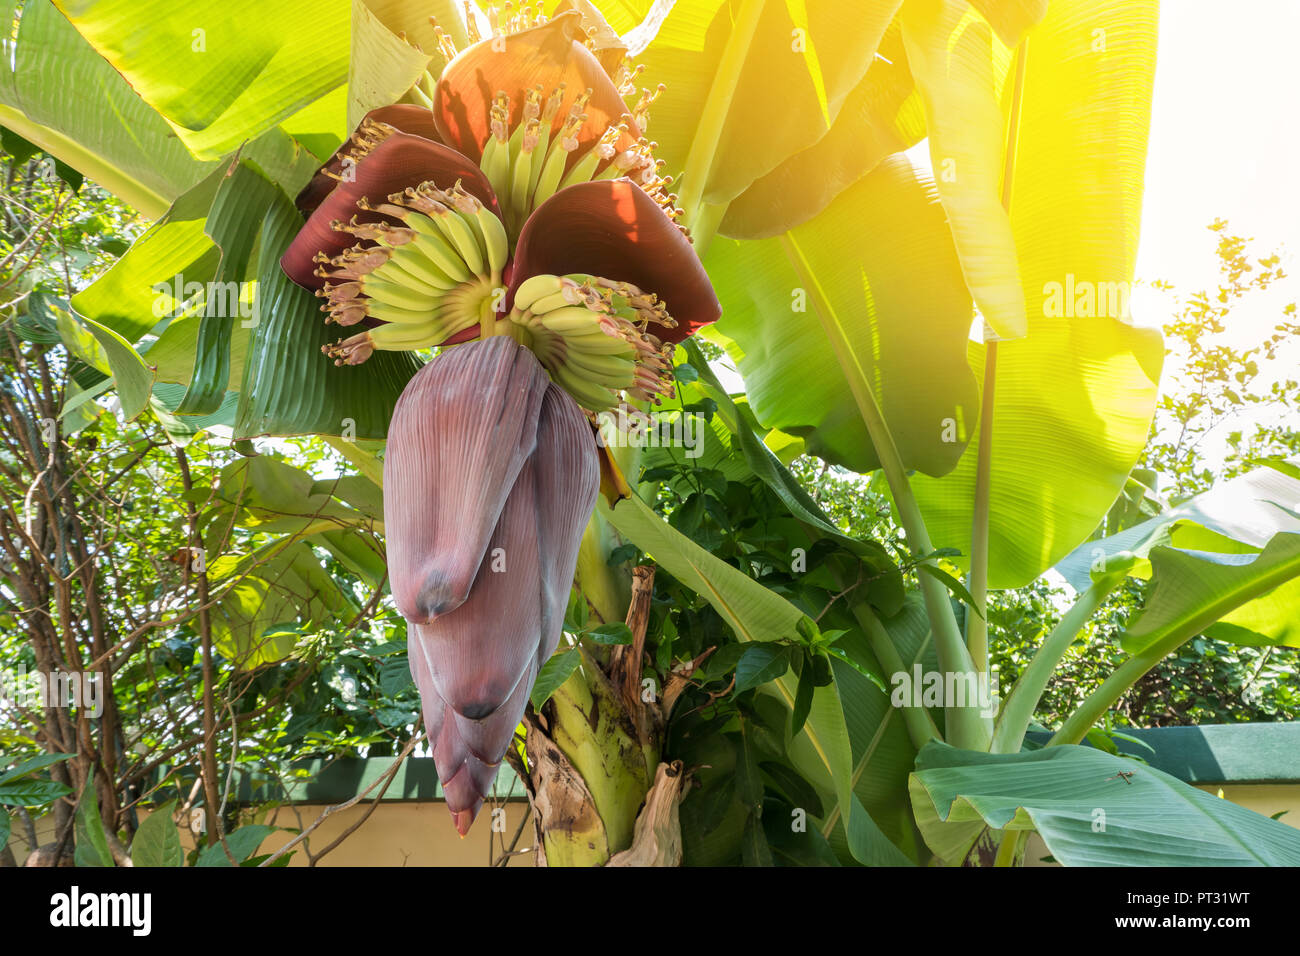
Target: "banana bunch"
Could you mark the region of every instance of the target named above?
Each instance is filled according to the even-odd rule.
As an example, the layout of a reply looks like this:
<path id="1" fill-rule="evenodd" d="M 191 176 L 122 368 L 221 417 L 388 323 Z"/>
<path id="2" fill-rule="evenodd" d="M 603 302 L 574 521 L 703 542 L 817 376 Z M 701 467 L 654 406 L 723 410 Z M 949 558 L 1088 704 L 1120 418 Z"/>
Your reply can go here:
<path id="1" fill-rule="evenodd" d="M 646 330 L 650 322 L 671 327 L 672 319 L 654 296 L 646 294 L 632 285 L 584 275 L 558 276 L 545 274 L 531 277 L 517 287 L 509 318 L 552 379 L 584 407 L 596 413 L 618 405 L 621 391 L 635 398 L 658 401 L 658 395 L 671 393 L 671 349 Z"/>
<path id="2" fill-rule="evenodd" d="M 627 122 L 608 128 L 599 141 L 571 163 L 579 144 L 579 134 L 588 117 L 586 111 L 593 92 L 590 88 L 575 97 L 557 130 L 556 119 L 567 95 L 565 85 L 561 82 L 545 100 L 541 84 L 526 91 L 520 120 L 510 130 L 511 100 L 507 93 L 499 90 L 490 109 L 490 130 L 479 164 L 500 201 L 511 236 L 517 236 L 529 214 L 563 187 L 596 179 L 629 176 L 647 185 L 655 181 L 663 162 L 652 159 L 654 144 L 633 133 Z M 671 183 L 670 178 L 658 181 L 665 186 Z"/>
<path id="3" fill-rule="evenodd" d="M 438 189 L 431 181 L 389 196 L 387 203 L 371 205 L 364 197 L 356 203 L 361 211 L 389 216 L 406 224 L 398 227 L 386 222 L 333 221 L 332 228 L 355 236 L 359 242 L 333 258 L 318 252 L 316 274 L 329 280 L 316 292 L 330 320 L 346 327 L 369 319 L 383 324 L 322 349 L 340 364 L 358 364 L 376 349 L 403 350 L 431 347 L 482 320 L 482 304 L 500 284 L 509 255 L 509 242 L 503 222 L 458 182 L 449 189 Z"/>

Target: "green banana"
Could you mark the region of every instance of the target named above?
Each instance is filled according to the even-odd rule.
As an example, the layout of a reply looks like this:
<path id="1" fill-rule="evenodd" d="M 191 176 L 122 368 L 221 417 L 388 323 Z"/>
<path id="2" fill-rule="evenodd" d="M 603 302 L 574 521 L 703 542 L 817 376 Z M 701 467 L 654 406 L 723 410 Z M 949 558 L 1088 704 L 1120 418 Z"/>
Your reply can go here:
<path id="1" fill-rule="evenodd" d="M 430 260 L 414 242 L 396 249 L 390 260 L 393 264 L 426 284 L 443 291 L 449 291 L 461 284 Z"/>
<path id="2" fill-rule="evenodd" d="M 383 324 L 369 331 L 370 340 L 375 348 L 386 350 L 405 350 L 432 347 L 445 337 L 439 327 L 390 324 Z"/>
<path id="3" fill-rule="evenodd" d="M 440 310 L 436 308 L 431 309 L 415 310 L 404 308 L 380 301 L 375 298 L 367 301 L 367 317 L 386 323 L 398 325 L 417 325 L 428 326 L 439 321 Z"/>
<path id="4" fill-rule="evenodd" d="M 545 295 L 535 301 L 528 309 L 532 314 L 538 316 L 560 309 L 575 305 L 569 298 L 569 294 L 563 286 L 560 291 Z"/>
<path id="5" fill-rule="evenodd" d="M 554 143 L 550 149 L 542 166 L 533 194 L 533 201 L 534 207 L 539 206 L 553 195 L 557 190 L 563 176 L 569 153 L 561 147 L 560 143 Z"/>
<path id="6" fill-rule="evenodd" d="M 398 307 L 415 311 L 432 311 L 438 301 L 431 295 L 393 282 L 367 275 L 361 279 L 361 290 L 369 297 Z"/>
<path id="7" fill-rule="evenodd" d="M 571 306 L 546 313 L 540 316 L 540 320 L 544 327 L 551 331 L 563 334 L 596 330 L 599 319 L 599 314 L 582 306 Z"/>
<path id="8" fill-rule="evenodd" d="M 581 405 L 592 411 L 602 411 L 613 407 L 617 400 L 611 391 L 595 383 L 579 377 L 566 367 L 560 367 L 550 372 L 553 380 L 564 389 Z"/>
<path id="9" fill-rule="evenodd" d="M 533 209 L 538 202 L 535 198 L 535 193 L 551 144 L 551 124 L 548 120 L 540 124 L 538 141 L 532 152 L 533 158 L 530 164 L 530 173 L 527 188 L 527 199 L 531 200 Z"/>
<path id="10" fill-rule="evenodd" d="M 611 355 L 584 354 L 570 348 L 565 355 L 565 366 L 592 377 L 605 387 L 616 388 L 629 388 L 635 379 L 636 364 L 631 360 Z"/>
<path id="11" fill-rule="evenodd" d="M 510 162 L 509 143 L 498 140 L 496 135 L 490 135 L 485 145 L 480 163 L 481 168 L 491 184 L 494 194 L 504 197 L 510 169 Z"/>
<path id="12" fill-rule="evenodd" d="M 549 274 L 539 274 L 528 278 L 521 283 L 516 290 L 514 298 L 514 308 L 520 312 L 530 310 L 532 305 L 544 297 L 557 293 L 563 288 L 565 283 L 562 277 Z"/>
<path id="13" fill-rule="evenodd" d="M 470 273 L 479 276 L 483 275 L 486 267 L 482 250 L 476 237 L 476 230 L 472 229 L 468 221 L 456 212 L 450 211 L 439 215 L 434 220 L 442 230 L 445 237 L 464 262 Z"/>
<path id="14" fill-rule="evenodd" d="M 505 227 L 501 220 L 487 207 L 480 205 L 476 213 L 476 224 L 484 242 L 487 255 L 488 264 L 493 276 L 500 276 L 503 272 L 509 256 L 509 242 Z"/>
<path id="15" fill-rule="evenodd" d="M 562 186 L 567 186 L 582 182 L 587 182 L 592 178 L 600 161 L 600 158 L 597 147 L 593 146 L 579 160 L 563 179 Z"/>
<path id="16" fill-rule="evenodd" d="M 431 284 L 403 267 L 402 264 L 391 258 L 368 274 L 367 278 L 372 277 L 384 282 L 402 286 L 426 296 L 436 299 L 448 290 L 443 286 Z"/>
<path id="17" fill-rule="evenodd" d="M 565 341 L 570 349 L 593 354 L 620 355 L 631 360 L 636 354 L 636 348 L 625 340 L 619 337 L 608 335 L 603 332 L 598 332 L 592 334 L 572 335 L 564 336 Z"/>
<path id="18" fill-rule="evenodd" d="M 532 180 L 532 171 L 535 161 L 536 149 L 531 149 L 525 152 L 521 149 L 513 164 L 510 198 L 512 207 L 518 216 L 523 217 L 528 213 L 529 184 Z"/>
<path id="19" fill-rule="evenodd" d="M 430 218 L 419 213 L 413 213 L 408 221 L 417 234 L 412 244 L 438 268 L 456 283 L 469 282 L 472 277 L 463 260 L 452 245 L 448 242 L 444 234 Z"/>

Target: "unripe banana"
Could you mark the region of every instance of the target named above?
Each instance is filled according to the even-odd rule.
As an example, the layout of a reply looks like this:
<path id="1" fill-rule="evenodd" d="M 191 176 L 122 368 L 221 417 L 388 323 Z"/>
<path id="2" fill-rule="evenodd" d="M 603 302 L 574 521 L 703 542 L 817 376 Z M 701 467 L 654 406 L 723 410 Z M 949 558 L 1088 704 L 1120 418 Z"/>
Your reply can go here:
<path id="1" fill-rule="evenodd" d="M 588 150 L 563 179 L 562 186 L 567 186 L 591 180 L 600 161 L 600 157 L 597 149 L 594 145 Z"/>
<path id="2" fill-rule="evenodd" d="M 530 310 L 531 306 L 542 298 L 559 292 L 564 286 L 564 278 L 549 274 L 540 274 L 528 278 L 521 283 L 516 290 L 514 298 L 514 307 L 520 311 Z"/>
<path id="3" fill-rule="evenodd" d="M 369 297 L 398 307 L 415 311 L 425 310 L 431 312 L 438 302 L 432 295 L 392 282 L 376 278 L 372 274 L 362 278 L 362 291 Z"/>
<path id="4" fill-rule="evenodd" d="M 447 289 L 440 286 L 436 286 L 413 274 L 391 259 L 371 272 L 365 278 L 373 278 L 386 283 L 402 286 L 433 299 L 439 298 Z"/>
<path id="5" fill-rule="evenodd" d="M 533 194 L 533 204 L 535 208 L 543 203 L 556 192 L 563 176 L 569 153 L 556 142 L 549 151 L 538 178 L 537 184 Z"/>
<path id="6" fill-rule="evenodd" d="M 478 229 L 483 238 L 487 255 L 488 264 L 493 276 L 500 276 L 503 272 L 509 256 L 509 240 L 503 223 L 487 206 L 480 206 L 476 213 L 476 221 Z"/>
<path id="7" fill-rule="evenodd" d="M 553 380 L 564 389 L 582 406 L 597 412 L 609 409 L 615 405 L 617 400 L 611 391 L 595 383 L 575 375 L 572 371 L 564 367 L 560 367 L 550 373 Z"/>
<path id="8" fill-rule="evenodd" d="M 390 260 L 395 265 L 426 284 L 442 291 L 449 291 L 457 287 L 460 283 L 435 264 L 414 242 L 396 250 Z"/>
<path id="9" fill-rule="evenodd" d="M 510 168 L 509 142 L 502 142 L 494 135 L 490 135 L 483 151 L 480 166 L 492 187 L 494 195 L 505 196 L 507 187 Z"/>
<path id="10" fill-rule="evenodd" d="M 540 124 L 538 141 L 532 152 L 533 156 L 530 166 L 530 171 L 526 199 L 532 200 L 532 205 L 534 209 L 537 201 L 534 197 L 549 152 L 551 133 L 551 125 L 548 121 Z"/>
<path id="11" fill-rule="evenodd" d="M 636 354 L 636 349 L 632 344 L 619 337 L 608 335 L 603 332 L 597 332 L 592 334 L 570 335 L 564 336 L 564 340 L 570 349 L 575 349 L 583 352 L 597 354 L 618 355 L 632 360 Z"/>
<path id="12" fill-rule="evenodd" d="M 616 356 L 585 353 L 570 349 L 565 354 L 565 366 L 592 378 L 605 387 L 614 388 L 629 388 L 635 379 L 636 365 L 630 360 Z"/>
<path id="13" fill-rule="evenodd" d="M 433 326 L 425 326 L 390 324 L 383 324 L 369 331 L 370 340 L 376 349 L 387 350 L 408 350 L 432 347 L 443 339 L 439 329 Z"/>
<path id="14" fill-rule="evenodd" d="M 536 155 L 535 149 L 525 152 L 521 149 L 515 160 L 513 165 L 510 197 L 511 205 L 521 220 L 525 217 L 528 211 L 529 184 L 532 178 L 532 171 Z"/>
<path id="15" fill-rule="evenodd" d="M 463 261 L 471 274 L 481 276 L 485 271 L 484 257 L 476 236 L 476 232 L 460 214 L 453 211 L 436 216 L 435 222 L 443 230 L 443 234 Z"/>
<path id="16" fill-rule="evenodd" d="M 457 283 L 469 282 L 472 277 L 464 261 L 443 233 L 429 217 L 417 213 L 410 217 L 411 226 L 418 234 L 411 244 L 422 253 L 439 269 Z"/>
<path id="17" fill-rule="evenodd" d="M 540 316 L 540 320 L 544 327 L 551 331 L 563 334 L 588 332 L 597 330 L 599 319 L 599 314 L 581 306 L 570 306 L 570 307 L 554 310 Z"/>
<path id="18" fill-rule="evenodd" d="M 537 316 L 556 310 L 577 304 L 568 297 L 570 293 L 566 291 L 566 287 L 562 287 L 560 291 L 545 295 L 538 299 L 527 310 Z"/>
<path id="19" fill-rule="evenodd" d="M 367 301 L 367 313 L 369 317 L 385 323 L 400 325 L 414 325 L 429 326 L 439 320 L 440 310 L 436 308 L 416 310 L 408 309 L 373 299 Z"/>

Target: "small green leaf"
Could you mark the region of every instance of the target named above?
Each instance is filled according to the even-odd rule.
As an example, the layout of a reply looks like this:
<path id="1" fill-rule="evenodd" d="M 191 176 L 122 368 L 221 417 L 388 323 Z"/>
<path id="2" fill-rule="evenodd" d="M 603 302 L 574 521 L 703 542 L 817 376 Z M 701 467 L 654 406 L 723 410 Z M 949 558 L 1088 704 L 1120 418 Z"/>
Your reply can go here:
<path id="1" fill-rule="evenodd" d="M 52 754 L 41 754 L 21 761 L 13 767 L 0 773 L 0 785 L 27 775 L 38 769 L 71 759 L 74 754 L 54 753 Z"/>
<path id="2" fill-rule="evenodd" d="M 238 865 L 248 858 L 260 845 L 269 834 L 275 831 L 275 827 L 262 824 L 255 824 L 242 827 L 229 833 L 224 840 L 231 856 Z M 231 863 L 222 844 L 219 842 L 204 849 L 195 865 L 201 867 L 230 867 Z"/>
<path id="3" fill-rule="evenodd" d="M 77 866 L 86 867 L 114 867 L 115 863 L 109 850 L 97 803 L 97 799 L 93 784 L 93 770 L 89 773 L 78 804 L 75 817 L 75 849 L 74 858 Z"/>
<path id="4" fill-rule="evenodd" d="M 809 713 L 815 688 L 815 674 L 812 662 L 808 660 L 803 668 L 799 680 L 791 717 L 790 733 L 792 737 L 796 735 L 801 731 Z"/>
<path id="5" fill-rule="evenodd" d="M 153 810 L 140 826 L 131 844 L 131 859 L 134 867 L 179 867 L 183 865 L 184 856 L 177 827 L 171 817 L 176 801 L 173 800 Z"/>
<path id="6" fill-rule="evenodd" d="M 883 679 L 861 662 L 851 657 L 846 650 L 837 646 L 831 646 L 826 649 L 828 654 L 840 660 L 874 683 L 882 692 L 888 693 Z"/>
<path id="7" fill-rule="evenodd" d="M 769 643 L 759 643 L 747 646 L 736 667 L 736 680 L 735 693 L 740 693 L 780 677 L 785 673 L 789 665 L 788 647 Z"/>
<path id="8" fill-rule="evenodd" d="M 389 697 L 397 697 L 414 684 L 408 660 L 404 655 L 391 657 L 384 661 L 380 669 L 380 686 L 384 694 Z"/>
<path id="9" fill-rule="evenodd" d="M 542 666 L 530 696 L 530 701 L 535 709 L 539 709 L 562 684 L 569 679 L 582 660 L 578 649 L 571 649 L 553 656 Z"/>
<path id="10" fill-rule="evenodd" d="M 26 780 L 0 785 L 0 804 L 5 805 L 32 808 L 47 805 L 55 800 L 72 792 L 71 788 L 57 782 L 41 780 Z"/>
<path id="11" fill-rule="evenodd" d="M 584 636 L 598 644 L 611 645 L 630 645 L 633 640 L 633 635 L 628 625 L 622 622 L 611 622 L 587 631 Z"/>
<path id="12" fill-rule="evenodd" d="M 609 567 L 616 567 L 624 563 L 631 561 L 636 557 L 638 550 L 636 545 L 628 543 L 619 546 L 613 549 L 608 556 L 607 563 Z"/>

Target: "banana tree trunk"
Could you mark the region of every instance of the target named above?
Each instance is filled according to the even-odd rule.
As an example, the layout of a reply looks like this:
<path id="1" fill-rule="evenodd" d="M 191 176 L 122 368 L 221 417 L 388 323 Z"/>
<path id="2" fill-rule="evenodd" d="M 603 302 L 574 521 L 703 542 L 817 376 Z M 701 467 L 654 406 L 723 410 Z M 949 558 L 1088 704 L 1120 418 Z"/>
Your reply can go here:
<path id="1" fill-rule="evenodd" d="M 530 707 L 524 716 L 526 771 L 523 775 L 532 805 L 537 866 L 675 866 L 681 863 L 681 841 L 678 809 L 687 780 L 681 764 L 660 762 L 663 734 L 673 697 L 641 682 L 646 629 L 653 589 L 654 567 L 642 566 L 634 570 L 626 622 L 634 638 L 630 645 L 582 651 L 582 664 L 537 712 Z"/>

